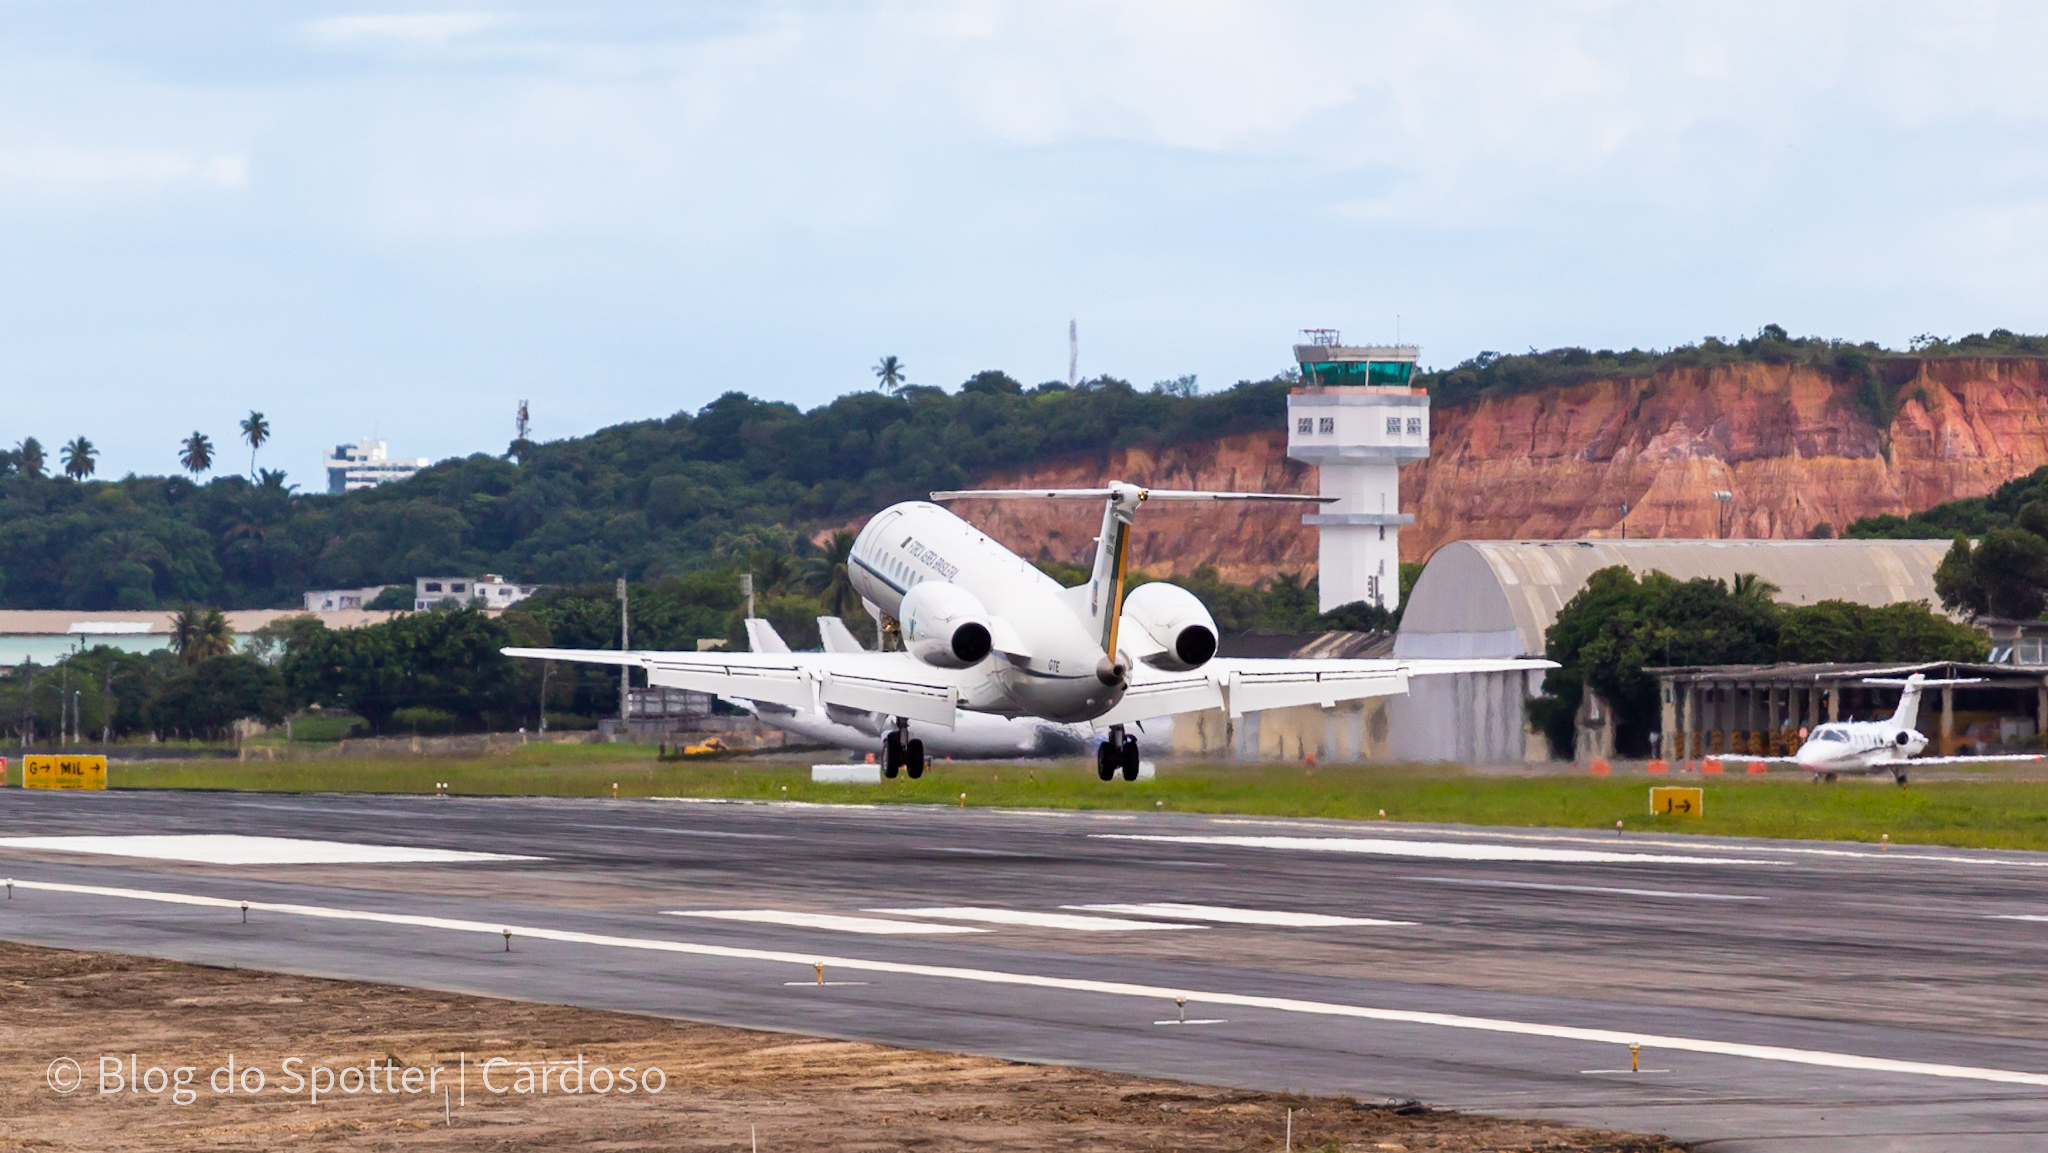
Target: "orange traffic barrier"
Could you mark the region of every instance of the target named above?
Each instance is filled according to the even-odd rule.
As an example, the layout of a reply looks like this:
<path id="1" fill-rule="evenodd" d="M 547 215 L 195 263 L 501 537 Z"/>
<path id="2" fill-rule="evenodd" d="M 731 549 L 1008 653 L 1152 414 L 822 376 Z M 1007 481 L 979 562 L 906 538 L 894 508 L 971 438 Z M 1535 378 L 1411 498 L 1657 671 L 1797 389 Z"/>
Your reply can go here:
<path id="1" fill-rule="evenodd" d="M 1646 772 L 1652 774 L 1669 774 L 1669 763 L 1662 759 L 1653 759 L 1646 764 Z"/>
<path id="2" fill-rule="evenodd" d="M 1766 765 L 1760 761 L 1753 761 L 1748 764 L 1747 771 L 1750 774 L 1764 774 L 1767 770 Z"/>
<path id="3" fill-rule="evenodd" d="M 1701 769 L 1702 774 L 1713 775 L 1721 775 L 1724 770 L 1722 760 L 1717 757 L 1709 757 L 1702 762 Z"/>
<path id="4" fill-rule="evenodd" d="M 1611 764 L 1604 758 L 1596 758 L 1590 763 L 1590 775 L 1597 777 L 1606 777 L 1611 775 Z"/>

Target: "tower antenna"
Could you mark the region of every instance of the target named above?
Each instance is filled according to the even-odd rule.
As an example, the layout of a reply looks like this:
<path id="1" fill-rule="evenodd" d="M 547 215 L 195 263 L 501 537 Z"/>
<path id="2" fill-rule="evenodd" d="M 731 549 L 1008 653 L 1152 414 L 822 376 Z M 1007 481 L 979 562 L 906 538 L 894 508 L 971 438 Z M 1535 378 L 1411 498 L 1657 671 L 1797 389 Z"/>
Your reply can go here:
<path id="1" fill-rule="evenodd" d="M 516 421 L 516 439 L 522 441 L 528 440 L 529 424 L 529 408 L 527 400 L 523 399 L 518 402 Z"/>
<path id="2" fill-rule="evenodd" d="M 1077 375 L 1078 363 L 1078 332 L 1077 319 L 1070 319 L 1069 332 L 1070 353 L 1069 358 L 1068 385 L 1070 389 L 1076 387 L 1078 383 Z"/>

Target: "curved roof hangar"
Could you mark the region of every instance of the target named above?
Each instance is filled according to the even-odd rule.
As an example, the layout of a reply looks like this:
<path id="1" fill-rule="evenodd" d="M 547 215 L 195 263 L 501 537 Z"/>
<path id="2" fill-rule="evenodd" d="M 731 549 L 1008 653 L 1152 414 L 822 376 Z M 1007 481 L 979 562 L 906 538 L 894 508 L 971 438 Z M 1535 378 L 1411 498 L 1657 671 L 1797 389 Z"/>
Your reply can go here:
<path id="1" fill-rule="evenodd" d="M 1428 563 L 1408 599 L 1394 649 L 1396 657 L 1505 657 L 1543 654 L 1547 628 L 1595 570 L 1623 564 L 1640 576 L 1658 570 L 1682 580 L 1706 576 L 1729 580 L 1739 573 L 1753 573 L 1778 587 L 1780 603 L 1807 604 L 1833 599 L 1876 605 L 1916 601 L 1938 604 L 1932 576 L 1950 545 L 1947 541 L 1847 540 L 1596 540 L 1552 541 L 1458 541 L 1441 547 Z"/>

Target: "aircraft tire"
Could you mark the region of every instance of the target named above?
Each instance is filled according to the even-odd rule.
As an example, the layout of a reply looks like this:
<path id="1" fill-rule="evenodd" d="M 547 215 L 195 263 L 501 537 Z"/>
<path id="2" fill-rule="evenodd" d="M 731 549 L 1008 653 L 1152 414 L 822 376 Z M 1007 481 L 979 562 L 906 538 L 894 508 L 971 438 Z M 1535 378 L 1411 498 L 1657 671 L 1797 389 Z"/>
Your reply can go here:
<path id="1" fill-rule="evenodd" d="M 1895 774 L 1896 784 L 1902 788 L 1908 784 L 1908 774 L 1904 771 Z"/>
<path id="2" fill-rule="evenodd" d="M 1837 780 L 1837 774 L 1833 772 L 1827 772 L 1822 775 L 1822 780 L 1827 783 L 1835 783 Z"/>
<path id="3" fill-rule="evenodd" d="M 923 741 L 913 738 L 908 742 L 905 757 L 905 765 L 907 776 L 913 780 L 921 778 L 926 766 L 926 760 Z"/>
<path id="4" fill-rule="evenodd" d="M 892 779 L 896 778 L 904 760 L 902 753 L 899 747 L 896 733 L 892 731 L 884 736 L 884 761 L 883 774 L 885 778 Z"/>
<path id="5" fill-rule="evenodd" d="M 1140 751 L 1137 739 L 1131 736 L 1126 736 L 1119 757 L 1123 777 L 1125 781 L 1137 781 L 1140 769 Z"/>
<path id="6" fill-rule="evenodd" d="M 1116 763 L 1113 757 L 1112 746 L 1106 741 L 1098 745 L 1097 762 L 1098 775 L 1101 781 L 1107 782 L 1113 780 L 1116 774 Z"/>

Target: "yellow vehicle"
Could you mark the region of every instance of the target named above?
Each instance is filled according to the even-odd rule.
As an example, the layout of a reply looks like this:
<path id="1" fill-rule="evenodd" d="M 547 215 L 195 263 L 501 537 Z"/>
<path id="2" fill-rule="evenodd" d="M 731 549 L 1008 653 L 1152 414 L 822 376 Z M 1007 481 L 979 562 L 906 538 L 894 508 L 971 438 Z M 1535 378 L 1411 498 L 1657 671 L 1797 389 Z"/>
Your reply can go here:
<path id="1" fill-rule="evenodd" d="M 687 757 L 692 756 L 704 756 L 727 752 L 728 748 L 722 740 L 716 737 L 711 737 L 703 742 L 686 746 L 682 750 L 682 754 Z"/>

